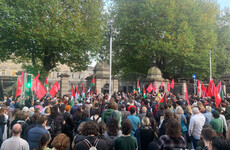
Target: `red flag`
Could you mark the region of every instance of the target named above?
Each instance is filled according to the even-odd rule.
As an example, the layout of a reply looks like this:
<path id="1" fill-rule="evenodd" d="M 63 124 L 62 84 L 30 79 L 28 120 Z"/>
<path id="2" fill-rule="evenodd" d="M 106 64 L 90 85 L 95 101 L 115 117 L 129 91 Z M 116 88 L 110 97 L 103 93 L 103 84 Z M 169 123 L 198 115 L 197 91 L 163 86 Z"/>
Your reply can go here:
<path id="1" fill-rule="evenodd" d="M 37 86 L 37 79 L 39 78 L 40 74 L 38 74 L 35 78 L 32 83 L 31 90 L 31 91 L 35 91 L 35 90 Z"/>
<path id="2" fill-rule="evenodd" d="M 163 88 L 163 81 L 161 79 L 161 91 Z"/>
<path id="3" fill-rule="evenodd" d="M 76 93 L 74 94 L 79 94 L 79 91 L 76 84 L 75 87 Z"/>
<path id="4" fill-rule="evenodd" d="M 219 94 L 221 87 L 221 82 L 217 85 L 216 89 Z"/>
<path id="5" fill-rule="evenodd" d="M 154 86 L 154 87 L 153 91 L 156 92 L 157 92 L 157 85 L 155 81 Z"/>
<path id="6" fill-rule="evenodd" d="M 198 93 L 200 93 L 200 83 L 198 79 L 197 81 Z"/>
<path id="7" fill-rule="evenodd" d="M 213 80 L 211 78 L 209 82 L 208 93 L 209 98 L 210 97 L 215 96 L 215 84 Z"/>
<path id="8" fill-rule="evenodd" d="M 48 86 L 48 81 L 46 77 L 45 85 L 46 83 Z"/>
<path id="9" fill-rule="evenodd" d="M 169 93 L 170 91 L 169 82 L 167 82 L 167 89 Z"/>
<path id="10" fill-rule="evenodd" d="M 59 88 L 59 84 L 58 81 L 56 81 L 53 86 L 50 90 L 49 92 L 52 97 L 54 97 L 57 92 L 58 92 L 60 87 Z"/>
<path id="11" fill-rule="evenodd" d="M 16 93 L 15 97 L 16 97 L 22 94 L 21 87 L 20 78 L 18 78 L 17 89 L 16 88 Z"/>
<path id="12" fill-rule="evenodd" d="M 216 107 L 218 107 L 221 102 L 221 98 L 219 93 L 218 90 L 219 89 L 215 89 L 215 99 Z"/>
<path id="13" fill-rule="evenodd" d="M 95 85 L 95 79 L 93 75 L 92 83 Z"/>
<path id="14" fill-rule="evenodd" d="M 95 86 L 95 94 L 97 94 L 97 91 Z"/>
<path id="15" fill-rule="evenodd" d="M 173 78 L 170 86 L 172 89 L 174 89 L 174 80 Z"/>
<path id="16" fill-rule="evenodd" d="M 166 97 L 164 92 L 164 94 L 162 98 L 159 103 L 164 103 L 164 100 L 165 102 L 165 103 L 167 103 L 167 99 L 166 101 L 165 100 Z"/>
<path id="17" fill-rule="evenodd" d="M 148 87 L 147 89 L 148 93 L 151 93 L 153 89 L 153 84 L 151 83 Z"/>
<path id="18" fill-rule="evenodd" d="M 31 91 L 33 90 L 39 99 L 40 99 L 46 95 L 47 91 L 39 79 L 38 80 L 39 74 L 33 81 Z"/>
<path id="19" fill-rule="evenodd" d="M 202 89 L 201 87 L 202 90 L 201 97 L 206 97 L 207 95 L 206 96 L 207 91 L 203 83 L 202 84 Z"/>
<path id="20" fill-rule="evenodd" d="M 185 98 L 187 101 L 188 106 L 189 105 L 189 101 L 188 94 L 187 85 L 186 88 Z"/>
<path id="21" fill-rule="evenodd" d="M 75 97 L 75 93 L 74 84 L 72 87 L 72 97 Z"/>
<path id="22" fill-rule="evenodd" d="M 20 86 L 22 86 L 24 82 L 24 70 L 23 70 L 21 75 L 20 82 Z"/>

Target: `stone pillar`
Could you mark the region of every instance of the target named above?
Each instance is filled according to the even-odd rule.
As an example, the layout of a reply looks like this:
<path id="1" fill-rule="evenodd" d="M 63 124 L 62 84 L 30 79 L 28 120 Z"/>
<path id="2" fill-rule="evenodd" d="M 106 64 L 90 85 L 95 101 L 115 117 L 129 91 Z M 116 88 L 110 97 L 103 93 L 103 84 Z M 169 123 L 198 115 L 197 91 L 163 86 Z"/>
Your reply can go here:
<path id="1" fill-rule="evenodd" d="M 185 80 L 183 80 L 182 87 L 182 95 L 185 95 L 186 93 L 186 89 L 187 85 Z"/>
<path id="2" fill-rule="evenodd" d="M 226 90 L 226 86 L 223 82 L 222 87 L 224 92 L 227 96 Z"/>
<path id="3" fill-rule="evenodd" d="M 66 73 L 60 75 L 61 79 L 61 83 L 60 88 L 61 86 L 60 91 L 61 93 L 60 94 L 61 96 L 65 94 L 65 93 L 69 91 L 69 75 Z"/>

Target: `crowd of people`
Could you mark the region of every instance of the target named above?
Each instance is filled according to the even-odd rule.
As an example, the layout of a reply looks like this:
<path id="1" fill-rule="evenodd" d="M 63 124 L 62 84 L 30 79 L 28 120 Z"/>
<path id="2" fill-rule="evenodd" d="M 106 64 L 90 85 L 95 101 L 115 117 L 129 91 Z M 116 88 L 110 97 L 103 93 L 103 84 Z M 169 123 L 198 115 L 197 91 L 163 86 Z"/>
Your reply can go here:
<path id="1" fill-rule="evenodd" d="M 173 95 L 169 93 L 163 102 L 160 103 L 164 93 L 157 93 L 147 94 L 146 98 L 136 92 L 126 93 L 113 93 L 110 100 L 108 94 L 92 94 L 81 100 L 74 101 L 74 106 L 70 107 L 70 96 L 68 93 L 60 98 L 57 94 L 54 98 L 47 96 L 40 100 L 32 100 L 28 95 L 22 104 L 21 95 L 15 98 L 11 97 L 4 97 L 4 101 L 0 101 L 0 142 L 1 150 L 74 150 L 154 150 L 187 149 L 210 150 L 230 150 L 230 102 L 228 98 L 221 102 L 220 106 L 216 107 L 214 97 L 201 98 L 196 95 L 189 96 L 189 103 L 180 95 Z"/>

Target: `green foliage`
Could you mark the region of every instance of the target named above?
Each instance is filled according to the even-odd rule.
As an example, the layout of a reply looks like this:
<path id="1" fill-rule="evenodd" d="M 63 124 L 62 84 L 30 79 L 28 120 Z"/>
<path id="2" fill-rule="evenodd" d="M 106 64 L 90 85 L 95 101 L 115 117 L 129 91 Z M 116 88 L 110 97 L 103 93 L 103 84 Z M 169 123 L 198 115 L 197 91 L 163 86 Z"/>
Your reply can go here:
<path id="1" fill-rule="evenodd" d="M 0 14 L 1 18 L 0 25 L 0 60 L 4 61 L 8 59 L 12 59 L 17 63 L 22 62 L 24 67 L 28 69 L 32 73 L 37 74 L 38 71 L 44 73 L 45 77 L 51 69 L 55 69 L 60 64 L 65 64 L 69 66 L 71 70 L 78 71 L 86 69 L 90 61 L 90 57 L 97 54 L 101 43 L 101 38 L 103 34 L 104 21 L 102 17 L 103 5 L 103 1 L 101 0 L 94 1 L 90 0 L 16 0 L 2 0 L 0 3 Z"/>
<path id="2" fill-rule="evenodd" d="M 209 79 L 209 50 L 212 50 L 212 65 L 214 77 L 216 77 L 226 71 L 227 67 L 220 65 L 225 61 L 227 65 L 229 61 L 224 50 L 226 45 L 220 46 L 219 37 L 221 36 L 218 32 L 219 28 L 216 23 L 217 19 L 216 14 L 219 14 L 219 9 L 217 4 L 208 0 L 156 0 L 114 0 L 114 5 L 111 13 L 114 18 L 114 27 L 116 30 L 116 35 L 113 48 L 114 52 L 113 66 L 115 69 L 115 74 L 119 73 L 124 74 L 131 72 L 139 72 L 147 75 L 148 68 L 152 67 L 154 54 L 156 55 L 157 65 L 161 70 L 164 78 L 191 78 L 193 73 L 200 79 Z M 222 55 L 226 55 L 223 58 Z"/>

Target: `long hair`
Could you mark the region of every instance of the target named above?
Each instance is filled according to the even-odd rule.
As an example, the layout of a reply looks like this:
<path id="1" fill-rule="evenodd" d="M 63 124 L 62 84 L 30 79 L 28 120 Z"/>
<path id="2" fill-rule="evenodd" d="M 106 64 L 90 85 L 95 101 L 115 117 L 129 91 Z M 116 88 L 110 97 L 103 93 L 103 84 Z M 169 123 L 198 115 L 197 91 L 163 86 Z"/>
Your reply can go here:
<path id="1" fill-rule="evenodd" d="M 113 117 L 109 122 L 107 131 L 109 136 L 117 136 L 118 134 L 119 129 L 118 120 L 117 118 Z"/>
<path id="2" fill-rule="evenodd" d="M 43 148 L 47 143 L 48 145 L 48 143 L 51 139 L 51 137 L 49 133 L 45 133 L 43 134 L 42 134 L 38 141 L 38 149 L 36 150 L 43 150 Z"/>
<path id="3" fill-rule="evenodd" d="M 167 134 L 170 138 L 175 139 L 176 139 L 180 138 L 182 134 L 181 130 L 181 126 L 180 122 L 176 119 L 171 119 L 171 121 L 170 119 L 166 125 L 166 136 Z"/>

